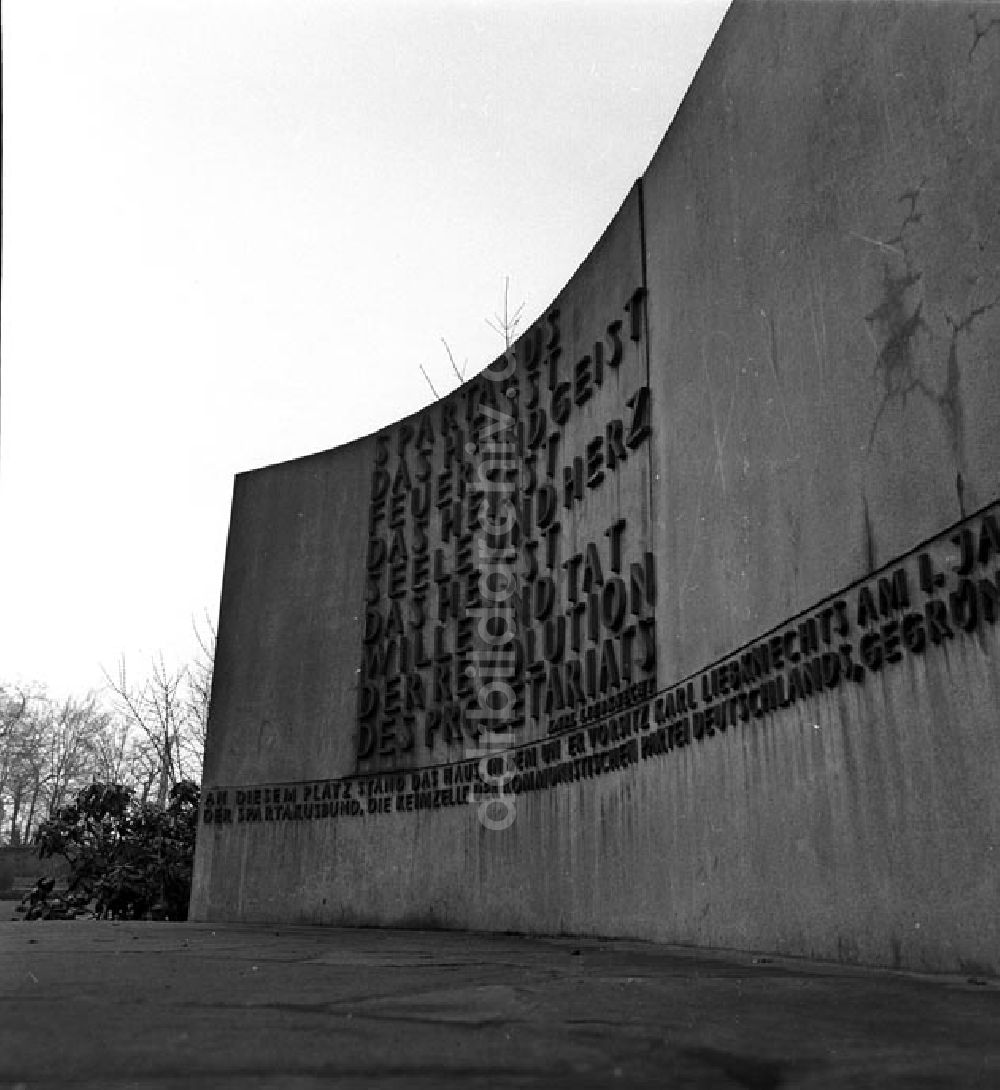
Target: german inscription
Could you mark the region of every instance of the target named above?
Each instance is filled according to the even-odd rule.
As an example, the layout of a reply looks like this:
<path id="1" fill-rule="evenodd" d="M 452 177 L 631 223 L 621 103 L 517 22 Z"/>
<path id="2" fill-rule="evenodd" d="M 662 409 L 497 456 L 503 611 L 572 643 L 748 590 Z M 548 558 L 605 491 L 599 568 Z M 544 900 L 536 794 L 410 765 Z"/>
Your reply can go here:
<path id="1" fill-rule="evenodd" d="M 482 735 L 500 719 L 516 744 L 557 729 L 564 718 L 589 703 L 617 696 L 655 677 L 655 562 L 642 528 L 615 514 L 599 522 L 599 493 L 616 489 L 615 480 L 635 462 L 646 465 L 652 413 L 643 353 L 633 349 L 643 338 L 643 291 L 638 289 L 622 304 L 610 307 L 602 336 L 574 359 L 566 350 L 560 311 L 554 308 L 489 369 L 446 402 L 378 436 L 367 511 L 368 545 L 364 575 L 364 629 L 358 687 L 357 756 L 359 770 L 410 767 L 481 748 Z"/>
<path id="2" fill-rule="evenodd" d="M 425 767 L 299 783 L 215 788 L 205 791 L 202 822 L 219 826 L 280 822 L 363 820 L 376 816 L 459 807 L 495 793 L 498 780 L 509 793 L 517 796 L 625 772 L 646 761 L 692 752 L 729 732 L 764 729 L 784 716 L 797 715 L 817 724 L 840 711 L 830 698 L 842 692 L 857 692 L 909 670 L 931 669 L 931 659 L 945 660 L 950 651 L 975 644 L 982 655 L 993 649 L 1000 612 L 1000 504 L 992 504 L 910 553 L 694 675 L 657 691 L 653 677 L 635 680 L 596 701 L 574 701 L 544 738 L 523 741 L 492 757 L 494 779 L 483 781 L 476 760 L 451 760 Z"/>

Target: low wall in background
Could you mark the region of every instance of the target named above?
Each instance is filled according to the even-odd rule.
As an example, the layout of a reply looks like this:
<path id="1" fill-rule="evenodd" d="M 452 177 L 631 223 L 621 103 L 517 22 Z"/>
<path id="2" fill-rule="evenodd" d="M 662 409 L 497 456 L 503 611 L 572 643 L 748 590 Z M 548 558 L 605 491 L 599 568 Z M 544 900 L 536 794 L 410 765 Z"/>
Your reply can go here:
<path id="1" fill-rule="evenodd" d="M 69 875 L 69 863 L 61 857 L 51 857 L 40 859 L 36 850 L 29 847 L 17 847 L 5 846 L 0 848 L 0 892 L 5 890 L 5 880 L 10 883 L 6 888 L 11 889 L 17 884 L 30 886 L 38 877 L 52 877 L 61 878 Z"/>

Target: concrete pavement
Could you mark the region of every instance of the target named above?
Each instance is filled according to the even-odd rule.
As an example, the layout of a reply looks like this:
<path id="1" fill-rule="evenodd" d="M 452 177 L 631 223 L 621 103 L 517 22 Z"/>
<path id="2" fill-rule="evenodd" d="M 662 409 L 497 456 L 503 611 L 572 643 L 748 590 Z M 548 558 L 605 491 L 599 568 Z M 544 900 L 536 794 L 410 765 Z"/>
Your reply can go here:
<path id="1" fill-rule="evenodd" d="M 1000 985 L 995 979 L 918 977 L 803 961 L 624 942 L 470 934 L 194 924 L 75 922 L 0 923 L 0 1084 L 6 1087 L 251 1087 L 573 1087 L 644 1086 L 734 1088 L 915 1087 L 1000 1087 Z"/>

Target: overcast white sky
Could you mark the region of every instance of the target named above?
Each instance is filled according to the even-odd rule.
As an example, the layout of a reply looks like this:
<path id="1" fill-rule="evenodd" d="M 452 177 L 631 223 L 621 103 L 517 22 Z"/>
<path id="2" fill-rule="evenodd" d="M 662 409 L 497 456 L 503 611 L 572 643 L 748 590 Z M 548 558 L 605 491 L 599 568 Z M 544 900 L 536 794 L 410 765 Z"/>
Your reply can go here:
<path id="1" fill-rule="evenodd" d="M 0 681 L 39 680 L 59 694 L 97 688 L 123 652 L 137 671 L 158 651 L 179 662 L 193 652 L 192 617 L 217 614 L 233 474 L 350 441 L 434 400 L 418 366 L 423 363 L 441 393 L 455 385 L 440 336 L 475 373 L 503 347 L 484 319 L 501 305 L 505 273 L 529 322 L 570 277 L 650 160 L 726 10 L 728 0 L 661 0 L 655 3 L 398 4 L 296 0 L 3 0 L 3 309 L 0 408 Z"/>

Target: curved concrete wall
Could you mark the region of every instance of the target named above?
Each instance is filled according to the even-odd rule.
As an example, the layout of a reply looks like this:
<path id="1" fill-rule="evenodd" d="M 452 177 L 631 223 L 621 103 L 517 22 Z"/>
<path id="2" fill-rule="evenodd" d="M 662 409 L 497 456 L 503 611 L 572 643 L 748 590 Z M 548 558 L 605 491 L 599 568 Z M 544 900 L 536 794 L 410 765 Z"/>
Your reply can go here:
<path id="1" fill-rule="evenodd" d="M 983 5 L 737 3 L 730 12 L 659 151 L 584 264 L 512 354 L 439 404 L 356 444 L 237 477 L 227 555 L 192 907 L 194 918 L 437 926 L 629 936 L 933 969 L 996 972 L 1000 964 L 1000 656 L 1000 388 L 993 363 L 1000 340 L 1000 121 L 1000 33 Z M 490 676 L 508 684 L 502 718 L 482 693 Z"/>

